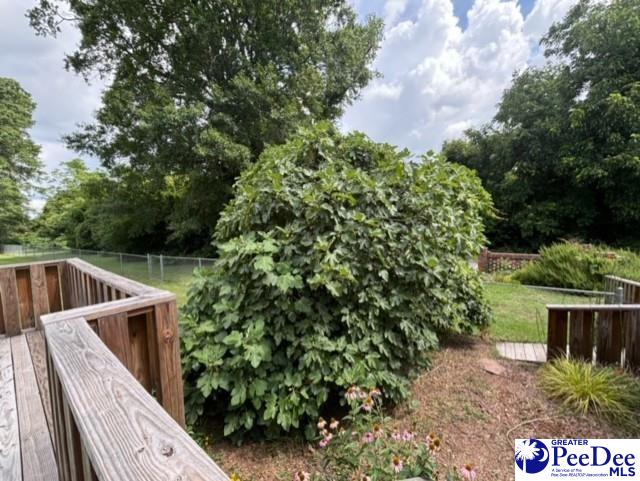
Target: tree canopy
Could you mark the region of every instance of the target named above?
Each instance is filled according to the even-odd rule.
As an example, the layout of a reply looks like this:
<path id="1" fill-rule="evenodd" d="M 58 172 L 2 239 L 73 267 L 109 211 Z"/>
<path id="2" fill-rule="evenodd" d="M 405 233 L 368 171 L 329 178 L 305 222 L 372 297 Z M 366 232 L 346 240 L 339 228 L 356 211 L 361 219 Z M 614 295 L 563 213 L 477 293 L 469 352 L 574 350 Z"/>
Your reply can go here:
<path id="1" fill-rule="evenodd" d="M 18 82 L 10 78 L 0 77 L 0 242 L 15 242 L 24 234 L 28 220 L 28 200 L 26 194 L 33 184 L 41 169 L 41 163 L 39 159 L 40 147 L 34 143 L 27 130 L 34 124 L 33 115 L 35 104 L 30 94 L 23 89 Z"/>
<path id="2" fill-rule="evenodd" d="M 108 170 L 129 168 L 159 190 L 165 189 L 167 176 L 178 180 L 180 191 L 167 217 L 168 240 L 190 251 L 208 245 L 220 209 L 230 197 L 232 184 L 242 169 L 252 163 L 267 146 L 283 143 L 299 126 L 337 118 L 375 74 L 369 67 L 378 47 L 382 30 L 381 21 L 372 17 L 361 23 L 347 0 L 267 0 L 169 1 L 145 3 L 143 9 L 137 0 L 112 1 L 42 0 L 28 15 L 37 33 L 57 35 L 61 21 L 75 21 L 83 37 L 77 49 L 66 58 L 67 67 L 88 78 L 97 72 L 111 81 L 94 122 L 67 137 L 68 144 L 79 151 L 97 156 Z"/>
<path id="3" fill-rule="evenodd" d="M 443 152 L 449 159 L 476 169 L 493 198 L 501 220 L 492 223 L 488 235 L 495 245 L 532 249 L 563 237 L 628 245 L 640 236 L 640 211 L 636 208 L 640 192 L 640 4 L 634 0 L 616 0 L 607 3 L 581 0 L 560 23 L 553 25 L 542 41 L 546 56 L 553 62 L 545 67 L 528 69 L 516 75 L 512 85 L 504 94 L 493 122 L 482 129 L 467 131 L 465 139 L 444 143 Z"/>

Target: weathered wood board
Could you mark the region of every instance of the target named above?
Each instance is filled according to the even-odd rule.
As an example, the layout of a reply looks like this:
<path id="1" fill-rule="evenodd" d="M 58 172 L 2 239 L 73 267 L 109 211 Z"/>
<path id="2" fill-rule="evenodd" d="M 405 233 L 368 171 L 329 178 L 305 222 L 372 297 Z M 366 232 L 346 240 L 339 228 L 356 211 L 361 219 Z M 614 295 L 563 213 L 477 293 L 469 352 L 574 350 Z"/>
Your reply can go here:
<path id="1" fill-rule="evenodd" d="M 11 347 L 14 365 L 15 378 L 19 380 L 16 384 L 16 399 L 18 410 L 20 441 L 22 460 L 23 481 L 58 481 L 58 474 L 54 452 L 44 411 L 38 389 L 36 378 L 25 335 L 11 337 Z"/>
<path id="2" fill-rule="evenodd" d="M 98 479 L 105 481 L 212 480 L 225 481 L 229 479 L 209 457 L 145 390 L 106 347 L 82 318 L 45 325 L 47 343 L 54 367 L 65 392 L 70 412 L 75 420 L 88 457 Z"/>
<path id="3" fill-rule="evenodd" d="M 22 480 L 22 470 L 20 448 L 18 415 L 15 394 L 14 374 L 11 349 L 11 343 L 9 338 L 0 338 L 0 480 Z"/>

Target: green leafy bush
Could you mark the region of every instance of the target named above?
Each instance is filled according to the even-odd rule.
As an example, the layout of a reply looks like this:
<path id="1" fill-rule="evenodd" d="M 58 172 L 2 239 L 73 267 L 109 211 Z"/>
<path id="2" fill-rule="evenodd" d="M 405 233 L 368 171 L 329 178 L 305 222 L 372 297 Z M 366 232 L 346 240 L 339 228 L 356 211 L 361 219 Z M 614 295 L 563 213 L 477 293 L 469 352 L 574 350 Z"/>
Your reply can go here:
<path id="1" fill-rule="evenodd" d="M 630 251 L 599 246 L 581 244 L 573 242 L 561 242 L 540 249 L 541 258 L 526 265 L 514 273 L 511 278 L 519 282 L 525 284 L 593 290 L 603 289 L 604 275 L 616 275 L 634 280 L 640 280 L 640 256 Z"/>
<path id="2" fill-rule="evenodd" d="M 631 428 L 638 428 L 638 415 L 640 411 L 640 384 L 634 377 L 618 369 L 595 366 L 589 363 L 561 359 L 545 365 L 541 372 L 541 386 L 550 396 L 559 400 L 565 405 L 579 414 L 583 415 L 591 413 L 605 417 L 613 423 Z"/>
<path id="3" fill-rule="evenodd" d="M 407 151 L 399 152 L 389 145 L 373 143 L 361 134 L 341 136 L 325 125 L 304 132 L 284 146 L 272 147 L 237 182 L 234 199 L 225 209 L 216 229 L 219 257 L 212 269 L 200 271 L 191 287 L 183 318 L 183 359 L 188 386 L 187 397 L 190 422 L 202 414 L 205 401 L 225 412 L 225 434 L 240 433 L 258 427 L 272 431 L 289 430 L 317 417 L 332 393 L 351 385 L 379 386 L 395 401 L 405 396 L 408 378 L 427 362 L 425 354 L 436 346 L 439 332 L 468 332 L 489 322 L 479 278 L 466 262 L 477 255 L 483 240 L 481 214 L 491 203 L 476 177 L 467 169 L 430 157 L 417 164 L 410 163 Z"/>

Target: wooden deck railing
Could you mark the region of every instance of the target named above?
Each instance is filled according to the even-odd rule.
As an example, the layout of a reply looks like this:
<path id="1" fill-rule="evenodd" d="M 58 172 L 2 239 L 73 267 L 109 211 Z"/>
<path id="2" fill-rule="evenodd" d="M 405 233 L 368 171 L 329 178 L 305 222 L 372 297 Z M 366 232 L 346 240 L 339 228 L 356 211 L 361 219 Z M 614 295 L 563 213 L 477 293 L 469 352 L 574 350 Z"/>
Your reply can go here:
<path id="1" fill-rule="evenodd" d="M 640 369 L 640 283 L 608 275 L 605 280 L 605 291 L 611 292 L 622 291 L 618 299 L 607 297 L 606 302 L 623 301 L 618 304 L 548 305 L 547 360 L 561 357 L 566 357 L 590 361 L 595 358 L 596 362 L 604 364 L 616 364 L 635 370 Z"/>
<path id="2" fill-rule="evenodd" d="M 225 475 L 183 430 L 185 420 L 176 300 L 174 295 L 115 275 L 78 259 L 0 267 L 0 334 L 13 336 L 36 328 L 44 331 L 53 423 L 53 435 L 60 479 L 89 481 L 94 479 L 119 481 L 148 480 L 227 480 Z"/>

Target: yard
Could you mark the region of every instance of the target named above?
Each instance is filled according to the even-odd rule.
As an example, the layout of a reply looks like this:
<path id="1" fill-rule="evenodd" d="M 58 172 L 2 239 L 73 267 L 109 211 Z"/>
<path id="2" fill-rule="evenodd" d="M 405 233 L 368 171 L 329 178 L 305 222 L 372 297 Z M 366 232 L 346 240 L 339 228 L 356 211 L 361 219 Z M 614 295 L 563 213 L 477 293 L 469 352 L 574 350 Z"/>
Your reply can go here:
<path id="1" fill-rule="evenodd" d="M 546 304 L 576 304 L 599 303 L 599 299 L 591 297 L 574 295 L 522 286 L 517 284 L 485 282 L 485 294 L 488 302 L 493 312 L 493 321 L 489 330 L 490 339 L 496 340 L 518 342 L 545 342 L 547 334 L 547 317 Z"/>
<path id="2" fill-rule="evenodd" d="M 604 421 L 588 416 L 576 417 L 574 413 L 564 411 L 544 394 L 538 385 L 537 366 L 499 359 L 492 341 L 544 342 L 546 335 L 546 304 L 583 303 L 592 301 L 588 297 L 569 295 L 510 284 L 485 282 L 485 294 L 494 314 L 492 323 L 484 339 L 473 337 L 454 337 L 444 341 L 442 350 L 434 354 L 431 368 L 412 382 L 410 400 L 395 407 L 392 412 L 393 426 L 399 430 L 409 429 L 422 438 L 433 432 L 442 438 L 442 449 L 436 454 L 440 467 L 444 470 L 472 463 L 483 480 L 508 480 L 513 475 L 512 438 L 544 438 L 580 437 L 591 438 L 621 437 L 625 435 Z M 222 426 L 208 424 L 196 433 L 205 449 L 225 471 L 236 474 L 243 480 L 289 480 L 296 469 L 311 471 L 317 458 L 313 456 L 314 448 L 299 434 L 273 441 L 250 441 L 238 446 L 222 436 Z M 118 258 L 93 256 L 84 259 L 99 266 L 142 282 L 172 291 L 184 302 L 190 274 L 188 269 L 172 270 L 169 281 L 150 280 L 146 262 L 131 262 L 121 265 Z M 34 261 L 33 257 L 13 257 L 0 255 L 0 265 Z"/>

